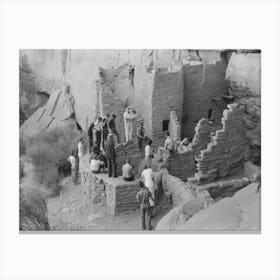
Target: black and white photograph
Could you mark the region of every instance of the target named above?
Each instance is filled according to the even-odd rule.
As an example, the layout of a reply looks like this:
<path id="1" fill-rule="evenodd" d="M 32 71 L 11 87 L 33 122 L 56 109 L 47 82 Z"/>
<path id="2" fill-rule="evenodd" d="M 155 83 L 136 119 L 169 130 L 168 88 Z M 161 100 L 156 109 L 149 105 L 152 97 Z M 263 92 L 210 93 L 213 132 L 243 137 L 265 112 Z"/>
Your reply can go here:
<path id="1" fill-rule="evenodd" d="M 0 0 L 0 280 L 246 280 L 280 280 L 280 76 L 280 2 L 276 0 L 105 0 Z"/>
<path id="2" fill-rule="evenodd" d="M 174 231 L 260 231 L 261 183 L 261 50 L 255 49 L 194 50 L 184 49 L 107 49 L 102 50 L 52 49 L 40 50 L 19 50 L 20 170 L 20 212 L 19 225 L 20 231 Z"/>

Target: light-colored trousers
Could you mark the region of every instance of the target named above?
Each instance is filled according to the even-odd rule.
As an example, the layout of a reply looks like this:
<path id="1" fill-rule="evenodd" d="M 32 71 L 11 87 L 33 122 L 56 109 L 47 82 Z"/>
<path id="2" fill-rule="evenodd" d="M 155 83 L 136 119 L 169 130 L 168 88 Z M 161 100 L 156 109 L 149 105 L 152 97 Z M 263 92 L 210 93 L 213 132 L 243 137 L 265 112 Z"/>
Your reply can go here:
<path id="1" fill-rule="evenodd" d="M 126 141 L 130 141 L 132 140 L 133 130 L 133 123 L 131 122 L 126 122 L 124 123 L 125 127 L 125 133 Z"/>

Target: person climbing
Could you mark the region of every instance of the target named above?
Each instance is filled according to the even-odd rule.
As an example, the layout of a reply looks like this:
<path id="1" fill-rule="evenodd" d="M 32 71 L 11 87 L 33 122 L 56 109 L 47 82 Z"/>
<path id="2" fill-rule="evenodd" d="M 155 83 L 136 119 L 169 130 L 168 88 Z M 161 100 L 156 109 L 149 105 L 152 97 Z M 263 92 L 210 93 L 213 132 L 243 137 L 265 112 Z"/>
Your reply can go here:
<path id="1" fill-rule="evenodd" d="M 153 152 L 152 149 L 152 143 L 153 143 L 151 139 L 149 139 L 147 144 L 145 148 L 145 165 L 149 167 L 153 166 L 152 165 Z"/>
<path id="2" fill-rule="evenodd" d="M 109 134 L 108 137 L 108 139 L 105 146 L 107 162 L 108 170 L 108 176 L 111 177 L 117 177 L 116 172 L 116 155 L 115 151 L 114 144 L 113 134 Z"/>
<path id="3" fill-rule="evenodd" d="M 142 122 L 141 122 L 137 128 L 136 133 L 137 137 L 137 141 L 139 150 L 143 149 L 142 148 L 142 143 L 145 139 L 145 135 L 144 137 L 145 131 L 144 126 Z"/>
<path id="4" fill-rule="evenodd" d="M 146 228 L 146 218 L 147 216 L 148 228 L 150 230 L 152 230 L 151 219 L 151 211 L 150 200 L 153 200 L 151 192 L 145 186 L 142 181 L 139 181 L 140 192 L 139 190 L 136 196 L 136 199 L 140 206 L 141 218 L 141 224 L 142 230 L 145 230 Z"/>
<path id="5" fill-rule="evenodd" d="M 159 160 L 157 161 L 162 162 L 163 160 L 163 154 L 166 154 L 168 156 L 171 154 L 169 153 L 173 151 L 175 147 L 174 142 L 171 138 L 169 132 L 166 132 L 165 137 L 165 142 L 164 147 L 160 147 L 158 148 Z"/>
<path id="6" fill-rule="evenodd" d="M 100 117 L 99 116 L 97 120 L 96 120 L 94 124 L 94 128 L 96 136 L 96 140 L 95 143 L 99 150 L 100 148 L 101 141 L 102 131 L 102 118 Z"/>
<path id="7" fill-rule="evenodd" d="M 123 117 L 124 117 L 124 121 L 125 133 L 126 141 L 127 143 L 131 143 L 132 142 L 133 128 L 133 121 L 134 121 L 136 117 L 136 113 L 133 113 L 128 106 L 125 110 Z"/>
<path id="8" fill-rule="evenodd" d="M 129 162 L 129 159 L 127 158 L 124 165 L 123 165 L 122 169 L 123 175 L 123 179 L 126 181 L 133 181 L 134 179 L 134 175 L 133 177 L 132 170 L 133 168 Z"/>
<path id="9" fill-rule="evenodd" d="M 120 139 L 118 131 L 116 129 L 116 125 L 115 123 L 116 115 L 114 114 L 113 113 L 108 122 L 109 133 L 115 135 L 117 139 L 117 142 L 120 143 Z"/>
<path id="10" fill-rule="evenodd" d="M 75 172 L 76 158 L 74 156 L 74 152 L 73 150 L 71 155 L 67 160 L 69 161 L 71 165 L 71 175 L 72 181 L 75 185 L 76 183 L 76 170 Z"/>
<path id="11" fill-rule="evenodd" d="M 154 178 L 154 174 L 150 166 L 145 165 L 144 169 L 141 175 L 141 180 L 147 188 L 148 188 L 152 195 L 152 199 L 149 200 L 151 209 L 150 210 L 152 216 L 153 209 L 155 205 L 155 189 Z"/>

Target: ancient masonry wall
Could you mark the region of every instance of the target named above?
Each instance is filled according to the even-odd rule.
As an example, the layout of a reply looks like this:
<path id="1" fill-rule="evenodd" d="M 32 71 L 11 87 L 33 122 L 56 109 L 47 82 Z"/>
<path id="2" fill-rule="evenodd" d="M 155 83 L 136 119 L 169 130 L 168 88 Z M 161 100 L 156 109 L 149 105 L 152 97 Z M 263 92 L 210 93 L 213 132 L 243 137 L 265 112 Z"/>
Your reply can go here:
<path id="1" fill-rule="evenodd" d="M 138 190 L 137 185 L 135 181 L 133 182 L 128 183 L 123 181 L 125 183 L 121 184 L 107 184 L 105 185 L 107 205 L 111 214 L 116 215 L 121 213 L 128 212 L 135 210 L 139 208 L 139 206 L 136 199 L 137 192 Z"/>
<path id="2" fill-rule="evenodd" d="M 170 117 L 170 111 L 176 111 L 179 121 L 182 117 L 183 101 L 183 88 L 182 67 L 165 68 L 157 69 L 155 73 L 154 84 L 154 88 L 152 96 L 152 138 L 154 143 L 154 147 L 156 148 L 164 144 L 164 135 L 166 131 L 163 130 L 163 121 L 169 121 Z"/>
<path id="3" fill-rule="evenodd" d="M 244 169 L 244 156 L 247 142 L 243 114 L 243 108 L 235 104 L 229 104 L 227 110 L 224 111 L 222 121 L 223 129 L 216 131 L 216 134 L 208 145 L 206 149 L 201 151 L 197 165 L 198 171 L 195 175 L 195 177 L 198 182 L 211 181 L 220 178 L 233 175 L 241 174 Z"/>
<path id="4" fill-rule="evenodd" d="M 117 97 L 113 93 L 108 85 L 105 81 L 101 81 L 99 97 L 100 101 L 99 107 L 101 116 L 105 116 L 106 114 L 110 114 L 110 115 L 114 114 L 117 116 L 116 121 L 116 127 L 120 135 L 120 138 L 121 142 L 126 140 L 125 139 L 124 123 L 123 116 L 125 104 Z"/>
<path id="5" fill-rule="evenodd" d="M 195 128 L 195 135 L 193 141 L 188 145 L 188 149 L 185 153 L 180 153 L 176 152 L 170 155 L 169 160 L 169 170 L 170 174 L 179 178 L 186 181 L 188 177 L 193 176 L 196 171 L 196 166 L 195 159 L 202 149 L 205 149 L 210 141 L 210 124 L 207 119 L 201 119 L 197 124 Z"/>
<path id="6" fill-rule="evenodd" d="M 227 85 L 225 80 L 225 76 L 227 64 L 225 58 L 221 56 L 219 61 L 212 63 L 200 63 L 200 65 L 184 65 L 183 68 L 184 92 L 183 109 L 184 114 L 182 117 L 182 137 L 193 137 L 196 123 L 202 118 L 207 118 L 210 116 L 213 120 L 213 125 L 219 125 L 222 113 L 226 106 L 223 101 L 222 96 L 227 94 Z"/>
<path id="7" fill-rule="evenodd" d="M 136 181 L 129 182 L 125 182 L 121 177 L 115 178 L 110 178 L 105 174 L 94 174 L 90 172 L 90 167 L 88 161 L 89 156 L 85 155 L 82 159 L 80 163 L 80 169 L 82 186 L 84 195 L 91 201 L 94 203 L 106 203 L 111 214 L 116 215 L 120 213 L 133 211 L 139 207 L 139 206 L 136 200 L 136 196 L 138 189 Z"/>

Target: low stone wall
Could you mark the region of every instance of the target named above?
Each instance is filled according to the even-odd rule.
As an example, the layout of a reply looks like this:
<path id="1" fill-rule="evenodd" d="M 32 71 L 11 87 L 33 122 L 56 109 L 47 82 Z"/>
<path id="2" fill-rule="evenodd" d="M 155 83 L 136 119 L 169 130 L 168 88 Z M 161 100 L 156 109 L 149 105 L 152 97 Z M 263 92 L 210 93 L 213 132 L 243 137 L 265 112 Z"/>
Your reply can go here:
<path id="1" fill-rule="evenodd" d="M 138 185 L 136 180 L 129 182 L 124 181 L 121 176 L 114 178 L 108 177 L 108 175 L 103 173 L 99 174 L 93 174 L 90 170 L 89 160 L 89 156 L 85 155 L 80 161 L 80 166 L 81 180 L 83 191 L 87 198 L 89 199 L 94 203 L 106 203 L 111 214 L 116 215 L 121 213 L 133 211 L 139 207 L 139 206 L 136 200 L 136 196 L 138 189 Z"/>
<path id="2" fill-rule="evenodd" d="M 111 214 L 114 215 L 121 214 L 119 213 L 129 212 L 137 209 L 139 206 L 136 199 L 136 195 L 138 190 L 136 181 L 130 182 L 114 182 L 113 179 L 111 180 L 106 182 L 105 186 L 106 194 L 106 199 L 107 205 Z"/>
<path id="3" fill-rule="evenodd" d="M 165 194 L 165 195 L 169 197 L 173 206 L 178 206 L 185 202 L 196 199 L 195 194 L 191 189 L 189 184 L 184 182 L 178 178 L 175 177 L 171 175 L 170 175 L 167 171 L 163 173 L 162 178 L 162 186 L 164 190 Z"/>

